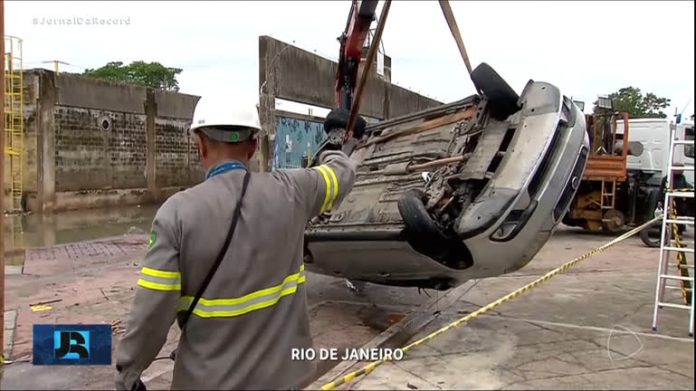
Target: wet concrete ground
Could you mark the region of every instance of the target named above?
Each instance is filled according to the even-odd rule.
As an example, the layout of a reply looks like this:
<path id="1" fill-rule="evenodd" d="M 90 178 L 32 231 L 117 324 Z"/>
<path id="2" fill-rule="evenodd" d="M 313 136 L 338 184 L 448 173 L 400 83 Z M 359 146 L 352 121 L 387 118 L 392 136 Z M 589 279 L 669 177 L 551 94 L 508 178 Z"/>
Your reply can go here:
<path id="1" fill-rule="evenodd" d="M 159 205 L 133 206 L 63 212 L 50 215 L 39 215 L 35 214 L 21 215 L 6 215 L 4 223 L 4 242 L 6 265 L 23 265 L 25 249 L 90 240 L 126 234 L 145 234 L 149 231 L 152 220 Z"/>
<path id="2" fill-rule="evenodd" d="M 654 296 L 659 249 L 647 249 L 638 238 L 632 238 L 590 259 L 566 273 L 559 275 L 530 292 L 430 341 L 412 348 L 402 361 L 385 363 L 372 373 L 340 389 L 658 389 L 694 389 L 694 340 L 688 336 L 688 311 L 676 309 L 661 309 L 657 334 L 651 331 Z M 604 237 L 562 230 L 557 233 L 528 266 L 511 275 L 479 281 L 458 303 L 443 311 L 442 316 L 420 332 L 413 340 L 423 337 L 537 278 L 556 267 L 607 241 Z M 681 303 L 680 291 L 671 291 L 671 302 Z M 358 369 L 368 363 L 362 362 L 352 369 Z"/>
<path id="3" fill-rule="evenodd" d="M 342 388 L 361 389 L 528 389 L 532 388 L 591 389 L 631 388 L 650 389 L 694 389 L 694 339 L 687 338 L 688 316 L 684 310 L 663 309 L 658 336 L 650 331 L 658 250 L 644 247 L 638 238 L 633 238 L 597 256 L 521 297 L 470 323 L 411 350 L 402 362 L 385 364 L 368 376 Z M 113 387 L 113 367 L 35 367 L 21 360 L 31 359 L 31 324 L 36 323 L 116 323 L 114 341 L 116 345 L 132 299 L 132 290 L 139 268 L 137 263 L 145 249 L 146 235 L 136 234 L 27 251 L 22 274 L 7 276 L 7 320 L 16 317 L 16 324 L 5 325 L 13 335 L 14 345 L 8 357 L 20 361 L 2 368 L 1 389 L 104 389 Z M 364 296 L 356 296 L 345 289 L 343 280 L 308 273 L 308 289 L 316 347 L 358 347 L 376 338 L 395 316 L 413 311 L 430 299 L 413 289 L 367 285 Z M 420 332 L 421 336 L 529 282 L 557 266 L 611 239 L 566 229 L 558 232 L 527 267 L 513 274 L 474 282 L 475 286 L 451 306 L 440 308 L 441 316 Z M 159 360 L 142 375 L 149 389 L 167 389 L 171 378 L 171 360 Z M 160 355 L 167 355 L 177 343 L 178 331 L 174 326 Z M 29 305 L 54 300 L 49 311 L 33 312 Z M 337 362 L 319 362 L 322 371 L 330 369 Z"/>
<path id="4" fill-rule="evenodd" d="M 105 323 L 114 325 L 114 346 L 116 346 L 126 321 L 140 267 L 139 262 L 146 250 L 147 234 L 128 234 L 94 240 L 28 249 L 18 273 L 6 275 L 6 338 L 5 357 L 14 362 L 1 368 L 1 389 L 113 389 L 114 367 L 50 367 L 34 366 L 30 363 L 32 352 L 32 325 L 39 323 Z M 312 330 L 317 347 L 359 347 L 389 326 L 389 319 L 415 308 L 428 298 L 415 290 L 401 291 L 385 287 L 377 287 L 363 296 L 356 296 L 345 287 L 345 281 L 308 273 L 307 284 Z M 151 389 L 167 388 L 171 378 L 172 361 L 161 360 L 156 362 L 142 375 Z M 160 355 L 167 356 L 176 345 L 178 338 L 178 327 L 173 327 Z M 319 363 L 319 371 L 326 371 L 339 361 Z M 47 305 L 37 312 L 35 304 Z"/>

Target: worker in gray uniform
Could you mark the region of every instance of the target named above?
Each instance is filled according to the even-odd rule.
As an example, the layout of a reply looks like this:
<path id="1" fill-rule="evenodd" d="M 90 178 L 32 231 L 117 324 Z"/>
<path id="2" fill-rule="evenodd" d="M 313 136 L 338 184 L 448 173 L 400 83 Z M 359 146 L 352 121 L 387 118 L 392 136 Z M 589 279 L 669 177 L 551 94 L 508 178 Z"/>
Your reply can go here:
<path id="1" fill-rule="evenodd" d="M 146 389 L 140 375 L 155 359 L 165 343 L 172 323 L 177 320 L 182 331 L 176 351 L 172 389 L 295 389 L 305 387 L 313 378 L 315 366 L 313 362 L 292 360 L 292 350 L 312 348 L 305 286 L 306 276 L 303 262 L 304 234 L 307 221 L 338 205 L 351 190 L 355 179 L 355 168 L 340 145 L 330 145 L 321 153 L 314 167 L 248 174 L 248 163 L 256 149 L 255 134 L 259 131 L 258 112 L 254 109 L 246 119 L 216 120 L 209 118 L 195 119 L 192 129 L 197 141 L 201 164 L 206 171 L 206 181 L 170 197 L 160 208 L 153 221 L 148 250 L 141 269 L 127 327 L 116 351 L 116 388 L 120 390 Z M 347 112 L 336 109 L 327 118 L 325 130 L 347 125 Z M 213 276 L 209 276 L 217 257 L 221 260 Z M 364 128 L 365 122 L 360 117 L 355 128 Z M 192 306 L 195 296 L 199 296 L 196 306 Z M 234 218 L 238 203 L 242 207 Z M 231 237 L 228 246 L 224 246 L 227 237 Z M 207 278 L 207 287 L 199 292 Z"/>

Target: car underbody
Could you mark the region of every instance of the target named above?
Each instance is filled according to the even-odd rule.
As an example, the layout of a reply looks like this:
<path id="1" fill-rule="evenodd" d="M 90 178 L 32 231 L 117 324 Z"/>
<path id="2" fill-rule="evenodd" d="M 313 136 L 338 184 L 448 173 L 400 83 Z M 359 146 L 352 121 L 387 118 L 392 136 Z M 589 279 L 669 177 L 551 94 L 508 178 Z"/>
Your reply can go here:
<path id="1" fill-rule="evenodd" d="M 587 148 L 584 118 L 578 108 L 549 83 L 529 81 L 519 97 L 488 65 L 482 64 L 471 76 L 481 93 L 449 104 L 370 125 L 350 156 L 357 166 L 357 177 L 353 188 L 340 205 L 327 214 L 312 220 L 306 229 L 305 260 L 308 270 L 349 279 L 390 285 L 448 289 L 470 279 L 494 276 L 516 270 L 528 263 L 546 242 L 566 212 L 584 170 Z"/>

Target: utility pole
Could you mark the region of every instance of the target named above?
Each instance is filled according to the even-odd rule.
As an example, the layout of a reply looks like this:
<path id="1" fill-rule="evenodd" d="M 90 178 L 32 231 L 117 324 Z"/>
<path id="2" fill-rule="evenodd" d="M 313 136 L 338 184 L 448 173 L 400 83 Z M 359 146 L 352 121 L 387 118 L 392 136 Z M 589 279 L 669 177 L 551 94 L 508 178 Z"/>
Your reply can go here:
<path id="1" fill-rule="evenodd" d="M 4 7 L 4 0 L 0 0 L 0 52 L 2 56 L 2 69 L 0 72 L 0 152 L 3 156 L 0 159 L 0 193 L 2 196 L 0 204 L 0 241 L 0 350 L 0 363 L 4 363 L 5 359 L 4 355 L 5 349 L 4 337 L 5 323 L 4 312 L 5 314 L 5 262 L 4 237 L 5 177 L 5 125 L 4 121 L 5 117 L 4 111 L 5 99 L 4 95 L 5 83 L 5 72 L 6 60 L 4 42 L 5 42 Z"/>

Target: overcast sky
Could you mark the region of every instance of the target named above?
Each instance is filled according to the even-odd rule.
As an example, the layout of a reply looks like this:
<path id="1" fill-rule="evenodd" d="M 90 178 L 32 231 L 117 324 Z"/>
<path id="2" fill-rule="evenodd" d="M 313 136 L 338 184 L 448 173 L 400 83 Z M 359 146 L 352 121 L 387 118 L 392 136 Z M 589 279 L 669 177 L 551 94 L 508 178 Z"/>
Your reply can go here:
<path id="1" fill-rule="evenodd" d="M 53 66 L 42 61 L 59 60 L 72 65 L 61 65 L 61 69 L 76 72 L 100 66 L 110 61 L 157 61 L 167 66 L 184 68 L 179 77 L 181 92 L 198 95 L 228 107 L 256 103 L 258 99 L 258 35 L 268 35 L 335 60 L 338 54 L 337 38 L 344 28 L 350 5 L 348 0 L 293 2 L 289 1 L 171 2 L 45 2 L 5 1 L 6 34 L 22 37 L 25 68 Z M 528 79 L 542 80 L 557 85 L 564 94 L 586 102 L 586 112 L 598 94 L 607 94 L 625 86 L 633 86 L 671 99 L 670 115 L 686 106 L 685 116 L 694 113 L 694 1 L 548 2 L 450 1 L 474 67 L 481 62 L 489 62 L 519 93 Z M 392 57 L 392 82 L 446 102 L 472 95 L 474 91 L 437 1 L 393 1 L 383 37 L 386 54 Z M 87 25 L 85 20 L 95 18 L 123 19 L 120 25 Z M 82 18 L 82 25 L 57 25 L 56 19 Z"/>

